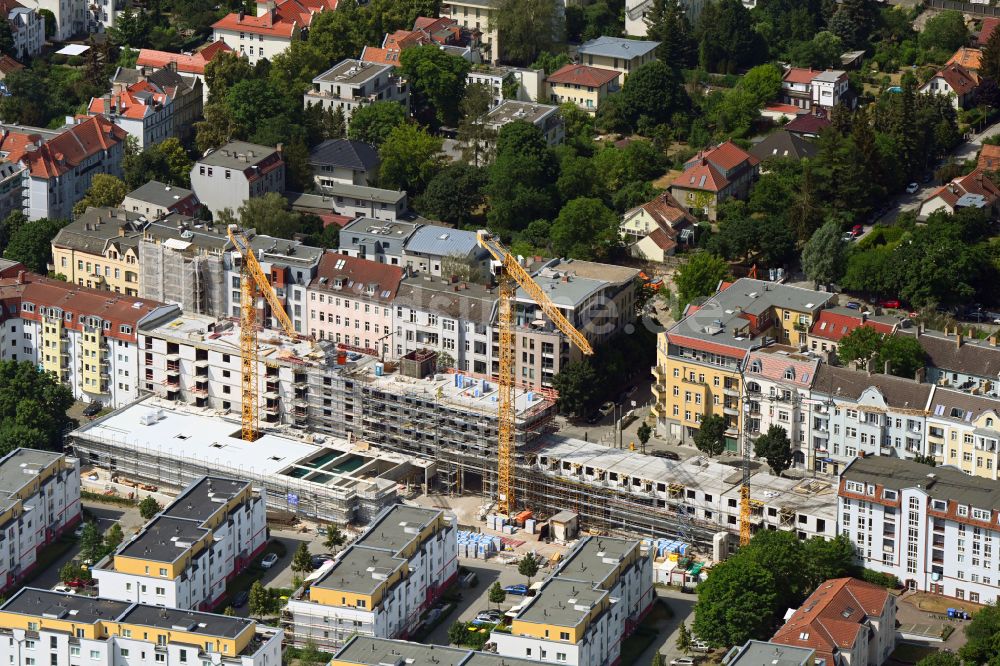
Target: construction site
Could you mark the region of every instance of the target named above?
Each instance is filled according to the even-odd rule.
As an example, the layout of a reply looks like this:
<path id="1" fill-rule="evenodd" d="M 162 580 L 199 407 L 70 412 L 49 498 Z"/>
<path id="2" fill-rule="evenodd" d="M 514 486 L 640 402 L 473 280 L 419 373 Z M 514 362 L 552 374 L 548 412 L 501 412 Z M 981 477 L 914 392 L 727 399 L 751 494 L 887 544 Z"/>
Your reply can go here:
<path id="1" fill-rule="evenodd" d="M 223 252 L 225 238 L 220 236 L 218 247 L 211 248 L 199 237 L 199 244 L 195 245 L 194 232 L 184 229 L 177 231 L 163 224 L 149 224 L 138 244 L 139 263 L 142 267 L 140 274 L 140 291 L 144 297 L 160 301 L 177 302 L 185 312 L 201 313 L 218 317 L 226 315 L 225 272 Z M 175 233 L 177 237 L 165 237 L 164 231 Z"/>

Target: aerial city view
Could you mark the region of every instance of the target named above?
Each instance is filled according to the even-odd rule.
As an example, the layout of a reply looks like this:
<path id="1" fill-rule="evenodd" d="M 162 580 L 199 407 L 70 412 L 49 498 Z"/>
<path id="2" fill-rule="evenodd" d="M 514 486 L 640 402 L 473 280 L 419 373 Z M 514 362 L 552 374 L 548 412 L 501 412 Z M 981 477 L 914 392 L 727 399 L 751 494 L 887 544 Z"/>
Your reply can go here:
<path id="1" fill-rule="evenodd" d="M 1000 1 L 964 0 L 0 0 L 0 237 L 0 664 L 30 666 L 1000 666 Z"/>

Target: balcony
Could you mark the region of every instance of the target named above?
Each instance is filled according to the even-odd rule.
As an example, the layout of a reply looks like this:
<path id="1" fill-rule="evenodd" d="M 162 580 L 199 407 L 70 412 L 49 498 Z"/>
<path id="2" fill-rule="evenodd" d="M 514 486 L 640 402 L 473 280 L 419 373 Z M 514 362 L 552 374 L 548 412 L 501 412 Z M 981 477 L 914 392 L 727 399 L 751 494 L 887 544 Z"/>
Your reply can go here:
<path id="1" fill-rule="evenodd" d="M 658 365 L 656 366 L 652 366 L 651 373 L 655 379 L 657 383 L 665 383 L 667 375 L 665 369 Z"/>
<path id="2" fill-rule="evenodd" d="M 793 324 L 794 330 L 802 332 L 807 332 L 809 327 L 807 323 L 797 322 Z"/>
<path id="3" fill-rule="evenodd" d="M 738 385 L 734 384 L 725 384 L 723 387 L 723 391 L 724 395 L 732 397 L 740 397 L 740 390 Z"/>
<path id="4" fill-rule="evenodd" d="M 813 430 L 813 434 L 815 438 L 822 439 L 829 439 L 829 433 L 826 428 L 818 428 Z"/>
<path id="5" fill-rule="evenodd" d="M 740 413 L 737 406 L 724 405 L 723 410 L 724 414 L 731 416 L 736 416 Z"/>

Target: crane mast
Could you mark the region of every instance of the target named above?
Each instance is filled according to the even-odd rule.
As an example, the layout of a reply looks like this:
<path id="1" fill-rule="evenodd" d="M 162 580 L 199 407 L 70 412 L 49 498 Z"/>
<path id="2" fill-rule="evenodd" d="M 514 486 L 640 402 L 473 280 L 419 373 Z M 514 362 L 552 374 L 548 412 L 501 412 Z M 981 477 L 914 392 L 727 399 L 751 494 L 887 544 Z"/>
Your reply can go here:
<path id="1" fill-rule="evenodd" d="M 479 230 L 476 236 L 480 246 L 487 250 L 500 265 L 498 315 L 499 334 L 498 421 L 498 512 L 504 515 L 511 515 L 516 509 L 514 465 L 516 411 L 514 402 L 515 368 L 514 310 L 518 285 L 525 290 L 557 328 L 570 339 L 572 343 L 586 355 L 593 355 L 593 350 L 586 337 L 567 320 L 543 290 L 502 244 L 485 230 Z"/>

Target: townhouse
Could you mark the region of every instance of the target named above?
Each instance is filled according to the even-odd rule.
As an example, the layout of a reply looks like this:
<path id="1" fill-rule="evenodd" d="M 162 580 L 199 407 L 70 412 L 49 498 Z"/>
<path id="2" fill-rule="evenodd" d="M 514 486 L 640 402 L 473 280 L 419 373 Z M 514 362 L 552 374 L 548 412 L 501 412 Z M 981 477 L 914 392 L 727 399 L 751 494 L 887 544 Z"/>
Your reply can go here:
<path id="1" fill-rule="evenodd" d="M 76 399 L 118 407 L 135 400 L 139 389 L 137 331 L 145 321 L 178 311 L 177 306 L 100 291 L 22 271 L 13 277 L 0 278 L 0 301 L 3 305 L 2 359 L 30 361 L 68 386 Z"/>
<path id="2" fill-rule="evenodd" d="M 952 62 L 936 72 L 931 78 L 920 87 L 920 92 L 949 97 L 955 109 L 964 109 L 972 102 L 974 95 L 980 84 L 980 78 L 978 74 L 955 62 Z"/>
<path id="3" fill-rule="evenodd" d="M 12 51 L 17 60 L 24 61 L 36 57 L 41 51 L 45 42 L 45 29 L 43 17 L 34 9 L 29 8 L 14 0 L 3 0 L 0 4 L 0 15 L 6 16 L 9 24 L 13 45 Z"/>
<path id="4" fill-rule="evenodd" d="M 260 625 L 252 619 L 164 608 L 160 606 L 59 592 L 29 587 L 21 589 L 0 607 L 0 659 L 13 664 L 76 664 L 85 659 L 96 666 L 114 666 L 127 663 L 178 665 L 198 663 L 222 666 L 272 666 L 281 662 L 283 634 L 280 630 Z"/>
<path id="5" fill-rule="evenodd" d="M 825 305 L 833 298 L 831 294 L 743 277 L 730 284 L 723 284 L 719 292 L 700 306 L 690 306 L 682 320 L 657 336 L 657 364 L 654 368 L 653 405 L 657 431 L 675 441 L 690 441 L 706 414 L 721 414 L 727 421 L 727 445 L 734 451 L 741 422 L 739 404 L 743 387 L 740 374 L 745 366 L 748 353 L 772 341 L 797 347 L 805 344 L 810 326 Z"/>
<path id="6" fill-rule="evenodd" d="M 158 181 L 152 180 L 129 193 L 121 203 L 120 208 L 127 212 L 137 213 L 149 220 L 154 220 L 162 218 L 175 212 L 178 216 L 191 217 L 198 214 L 200 207 L 200 203 L 192 190 L 164 184 Z"/>
<path id="7" fill-rule="evenodd" d="M 377 180 L 380 161 L 376 148 L 364 142 L 348 139 L 331 139 L 321 143 L 310 151 L 309 165 L 314 175 L 315 184 L 320 188 L 336 183 L 360 186 L 372 186 Z"/>
<path id="8" fill-rule="evenodd" d="M 391 354 L 393 325 L 392 313 L 393 305 L 403 274 L 403 269 L 358 258 L 327 252 L 321 259 L 316 275 L 307 288 L 309 312 L 306 322 L 309 335 L 320 340 L 332 340 L 346 348 L 352 348 L 374 356 L 386 357 Z"/>
<path id="9" fill-rule="evenodd" d="M 6 545 L 0 553 L 0 592 L 5 594 L 20 586 L 20 581 L 35 568 L 39 551 L 54 541 L 80 521 L 81 515 L 80 491 L 81 487 L 79 460 L 66 454 L 25 448 L 17 448 L 0 458 L 0 531 Z"/>
<path id="10" fill-rule="evenodd" d="M 135 68 L 118 67 L 112 79 L 112 94 L 127 92 L 131 95 L 147 99 L 151 96 L 160 95 L 169 102 L 169 130 L 173 132 L 173 136 L 183 139 L 193 138 L 194 130 L 194 123 L 202 119 L 203 105 L 205 97 L 205 85 L 201 79 L 195 75 L 178 73 L 176 62 L 167 62 L 163 67 L 159 68 L 140 65 Z M 154 124 L 151 118 L 149 124 Z"/>
<path id="11" fill-rule="evenodd" d="M 31 221 L 46 218 L 71 219 L 73 205 L 85 195 L 95 174 L 102 173 L 121 177 L 126 132 L 105 118 L 99 117 L 75 118 L 72 123 L 58 130 L 9 125 L 0 125 L 7 162 L 19 165 L 23 172 L 21 187 L 21 209 Z"/>
<path id="12" fill-rule="evenodd" d="M 582 43 L 578 48 L 579 62 L 588 66 L 612 70 L 619 72 L 619 84 L 623 84 L 629 73 L 634 71 L 644 64 L 656 60 L 655 52 L 661 43 L 654 41 L 644 41 L 608 36 L 602 36 Z"/>
<path id="13" fill-rule="evenodd" d="M 313 88 L 305 92 L 303 99 L 305 108 L 318 103 L 324 110 L 340 109 L 348 121 L 354 110 L 361 106 L 378 101 L 388 101 L 400 103 L 407 112 L 409 108 L 409 90 L 404 80 L 400 78 L 392 66 L 351 59 L 342 61 L 313 79 Z"/>
<path id="14" fill-rule="evenodd" d="M 996 398 L 1000 396 L 1000 349 L 997 336 L 991 336 L 984 340 L 962 334 L 959 329 L 941 331 L 925 330 L 923 325 L 901 330 L 899 334 L 914 335 L 926 354 L 926 381 L 937 385 Z"/>
<path id="15" fill-rule="evenodd" d="M 840 578 L 824 581 L 817 588 L 787 620 L 771 639 L 771 643 L 799 648 L 812 649 L 817 660 L 827 664 L 847 663 L 853 666 L 881 666 L 887 662 L 896 645 L 896 597 L 884 587 L 853 578 Z"/>
<path id="16" fill-rule="evenodd" d="M 140 49 L 136 61 L 136 67 L 168 68 L 179 74 L 192 77 L 200 83 L 203 103 L 207 102 L 209 90 L 204 77 L 206 65 L 219 53 L 235 51 L 223 41 L 215 40 L 197 52 L 190 54 L 181 54 L 151 49 Z"/>
<path id="17" fill-rule="evenodd" d="M 380 666 L 384 664 L 394 664 L 401 660 L 405 663 L 420 664 L 442 664 L 450 666 L 529 666 L 534 662 L 505 657 L 489 652 L 478 652 L 467 649 L 378 638 L 358 635 L 350 639 L 334 656 L 329 666 Z"/>
<path id="18" fill-rule="evenodd" d="M 650 201 L 628 211 L 623 215 L 620 230 L 621 236 L 629 246 L 630 254 L 635 257 L 652 261 L 662 262 L 668 256 L 672 256 L 679 245 L 693 243 L 696 221 L 669 192 L 663 192 Z"/>
<path id="19" fill-rule="evenodd" d="M 598 666 L 617 662 L 621 657 L 621 642 L 630 635 L 655 599 L 652 571 L 652 552 L 643 552 L 639 541 L 604 537 L 587 537 L 579 542 L 545 581 L 541 583 L 533 597 L 527 597 L 513 609 L 510 628 L 495 628 L 490 637 L 499 655 L 541 662 L 565 663 L 574 666 Z"/>
<path id="20" fill-rule="evenodd" d="M 368 636 L 376 638 L 405 638 L 421 623 L 421 613 L 431 606 L 458 576 L 457 526 L 454 518 L 440 510 L 419 508 L 400 504 L 386 509 L 349 548 L 339 554 L 330 567 L 291 596 L 283 613 L 283 622 L 291 643 L 299 647 L 311 642 L 323 651 L 337 651 L 353 636 Z"/>
<path id="21" fill-rule="evenodd" d="M 263 549 L 267 541 L 265 503 L 247 481 L 205 475 L 191 484 L 134 536 L 120 545 L 116 551 L 95 564 L 91 569 L 102 598 L 183 610 L 212 610 L 225 597 L 227 582 L 244 570 Z"/>
<path id="22" fill-rule="evenodd" d="M 1000 546 L 1000 507 L 997 502 L 998 482 L 969 476 L 949 466 L 932 468 L 917 462 L 881 456 L 854 459 L 844 470 L 839 480 L 838 503 L 840 531 L 855 544 L 859 560 L 866 568 L 896 576 L 908 589 L 928 592 L 975 603 L 990 604 L 997 602 L 999 585 L 996 553 Z"/>
<path id="23" fill-rule="evenodd" d="M 717 219 L 717 206 L 730 198 L 744 199 L 749 193 L 750 187 L 759 174 L 759 159 L 728 141 L 717 146 L 700 152 L 685 164 L 683 173 L 671 183 L 670 190 L 673 197 L 692 213 L 703 215 L 713 222 Z"/>
<path id="24" fill-rule="evenodd" d="M 932 455 L 937 463 L 952 466 L 970 475 L 996 480 L 1000 466 L 997 443 L 1000 439 L 1000 400 L 942 388 L 935 387 L 928 407 L 926 449 L 925 455 Z"/>
<path id="25" fill-rule="evenodd" d="M 288 49 L 292 41 L 302 38 L 306 35 L 313 16 L 320 12 L 335 9 L 336 0 L 281 0 L 257 3 L 258 15 L 250 16 L 243 10 L 228 14 L 213 24 L 213 41 L 222 41 L 254 65 L 262 59 L 273 60 L 274 56 Z"/>
<path id="26" fill-rule="evenodd" d="M 601 103 L 608 95 L 617 91 L 619 87 L 619 71 L 571 63 L 564 66 L 548 75 L 547 79 L 549 98 L 552 104 L 559 105 L 567 101 L 592 114 L 596 114 Z"/>
<path id="27" fill-rule="evenodd" d="M 285 186 L 285 164 L 280 144 L 275 148 L 235 140 L 207 154 L 193 164 L 190 174 L 192 188 L 200 200 L 215 218 L 223 209 L 228 208 L 235 212 L 249 198 L 262 196 L 270 192 L 281 193 Z"/>
<path id="28" fill-rule="evenodd" d="M 101 115 L 123 129 L 138 142 L 139 148 L 146 148 L 174 136 L 172 96 L 146 81 L 140 81 L 100 98 L 92 98 L 88 106 L 88 112 L 92 115 Z"/>
<path id="29" fill-rule="evenodd" d="M 565 125 L 557 106 L 512 100 L 503 100 L 491 111 L 487 114 L 484 121 L 486 126 L 498 133 L 503 126 L 519 120 L 530 123 L 539 128 L 544 136 L 548 145 L 553 146 L 561 144 L 565 138 Z"/>

